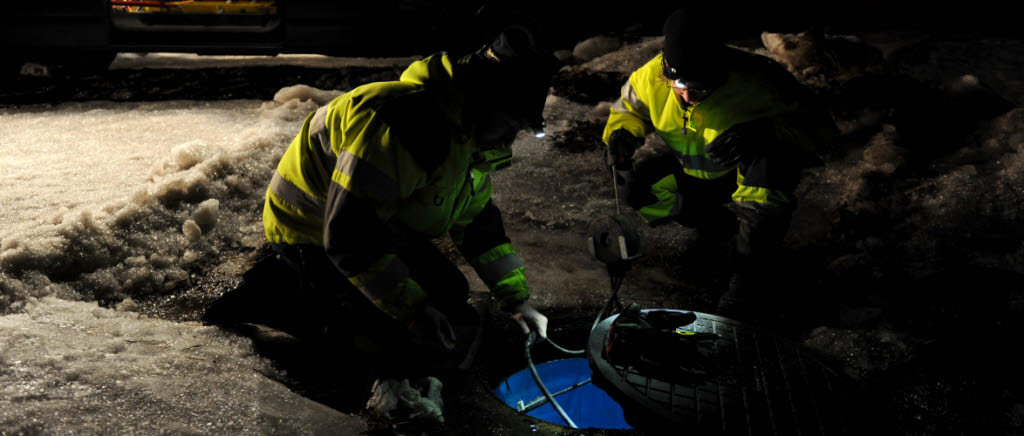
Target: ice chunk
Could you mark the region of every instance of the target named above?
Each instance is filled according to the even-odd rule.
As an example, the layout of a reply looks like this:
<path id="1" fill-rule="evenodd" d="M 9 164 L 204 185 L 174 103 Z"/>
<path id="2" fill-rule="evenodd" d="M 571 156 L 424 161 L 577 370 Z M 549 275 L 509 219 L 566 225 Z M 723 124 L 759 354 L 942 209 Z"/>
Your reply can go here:
<path id="1" fill-rule="evenodd" d="M 616 50 L 622 46 L 622 42 L 619 38 L 608 36 L 595 36 L 576 44 L 573 50 L 573 56 L 579 60 L 585 62 Z"/>
<path id="2" fill-rule="evenodd" d="M 216 199 L 209 199 L 199 204 L 196 210 L 191 217 L 191 221 L 194 221 L 202 231 L 204 233 L 208 233 L 216 226 L 218 219 L 218 213 L 220 202 Z"/>
<path id="3" fill-rule="evenodd" d="M 192 243 L 199 241 L 202 237 L 203 232 L 199 225 L 193 220 L 189 219 L 184 222 L 182 226 L 182 231 L 185 236 L 187 242 Z"/>
<path id="4" fill-rule="evenodd" d="M 172 148 L 170 162 L 175 170 L 184 170 L 190 168 L 206 159 L 211 152 L 211 147 L 204 142 L 197 140 L 178 145 Z"/>
<path id="5" fill-rule="evenodd" d="M 318 105 L 324 105 L 343 93 L 342 91 L 321 90 L 307 85 L 301 84 L 283 88 L 274 94 L 274 101 L 280 103 L 285 103 L 291 100 L 310 100 L 314 102 Z"/>

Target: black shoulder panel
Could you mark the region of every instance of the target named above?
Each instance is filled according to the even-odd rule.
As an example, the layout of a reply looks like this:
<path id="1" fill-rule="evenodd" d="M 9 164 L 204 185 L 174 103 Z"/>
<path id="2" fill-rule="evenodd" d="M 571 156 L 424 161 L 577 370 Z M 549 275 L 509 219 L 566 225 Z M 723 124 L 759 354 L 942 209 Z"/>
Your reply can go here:
<path id="1" fill-rule="evenodd" d="M 420 91 L 390 100 L 380 106 L 377 111 L 391 128 L 391 132 L 413 157 L 416 162 L 429 174 L 439 167 L 448 157 L 453 136 L 451 124 L 436 101 L 428 92 Z"/>

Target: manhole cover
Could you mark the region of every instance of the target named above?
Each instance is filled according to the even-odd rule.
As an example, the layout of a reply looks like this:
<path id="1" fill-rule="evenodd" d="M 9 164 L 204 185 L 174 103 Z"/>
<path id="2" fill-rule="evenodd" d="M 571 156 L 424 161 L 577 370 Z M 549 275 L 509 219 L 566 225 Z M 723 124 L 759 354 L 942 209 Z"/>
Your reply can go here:
<path id="1" fill-rule="evenodd" d="M 587 348 L 594 374 L 594 380 L 622 404 L 628 423 L 638 428 L 672 428 L 675 434 L 812 435 L 854 434 L 856 425 L 850 417 L 855 396 L 846 379 L 813 356 L 801 345 L 743 323 L 714 315 L 693 312 L 697 320 L 678 329 L 680 337 L 659 346 L 647 343 L 628 364 L 617 358 L 607 360 L 606 341 L 619 315 L 612 316 L 599 323 L 591 334 Z M 689 312 L 665 309 L 640 310 L 641 316 L 684 314 Z M 674 352 L 688 337 L 696 339 L 689 351 Z"/>

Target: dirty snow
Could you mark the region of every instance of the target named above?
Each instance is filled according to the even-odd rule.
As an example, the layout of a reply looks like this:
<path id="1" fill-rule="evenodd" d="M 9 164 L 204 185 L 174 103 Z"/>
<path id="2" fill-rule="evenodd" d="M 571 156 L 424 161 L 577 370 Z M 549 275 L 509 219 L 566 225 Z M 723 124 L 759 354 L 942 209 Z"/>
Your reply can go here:
<path id="1" fill-rule="evenodd" d="M 96 303 L 66 301 L 52 297 L 31 298 L 22 313 L 0 317 L 0 432 L 7 434 L 262 434 L 273 428 L 292 434 L 316 434 L 363 431 L 366 427 L 350 417 L 290 392 L 287 387 L 266 377 L 275 370 L 266 361 L 254 355 L 249 342 L 215 328 L 150 318 L 131 311 L 132 300 L 125 300 L 116 310 L 98 307 Z"/>

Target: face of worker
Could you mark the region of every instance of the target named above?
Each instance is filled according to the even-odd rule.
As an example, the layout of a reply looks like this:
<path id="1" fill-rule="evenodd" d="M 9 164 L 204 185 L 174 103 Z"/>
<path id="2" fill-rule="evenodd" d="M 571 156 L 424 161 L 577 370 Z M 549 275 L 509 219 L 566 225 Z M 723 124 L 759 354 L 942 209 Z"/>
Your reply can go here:
<path id="1" fill-rule="evenodd" d="M 691 95 L 688 89 L 684 88 L 679 88 L 673 87 L 673 91 L 677 96 L 681 100 L 690 105 L 693 105 L 699 102 L 695 96 Z"/>
<path id="2" fill-rule="evenodd" d="M 682 81 L 669 81 L 669 85 L 678 99 L 689 105 L 694 105 L 706 99 L 710 93 L 710 89 L 692 87 L 688 86 Z"/>
<path id="3" fill-rule="evenodd" d="M 530 126 L 524 117 L 511 114 L 503 110 L 493 110 L 479 112 L 476 127 L 476 136 L 477 142 L 482 149 L 491 149 L 501 147 L 508 147 L 513 143 L 519 131 L 526 129 Z"/>

